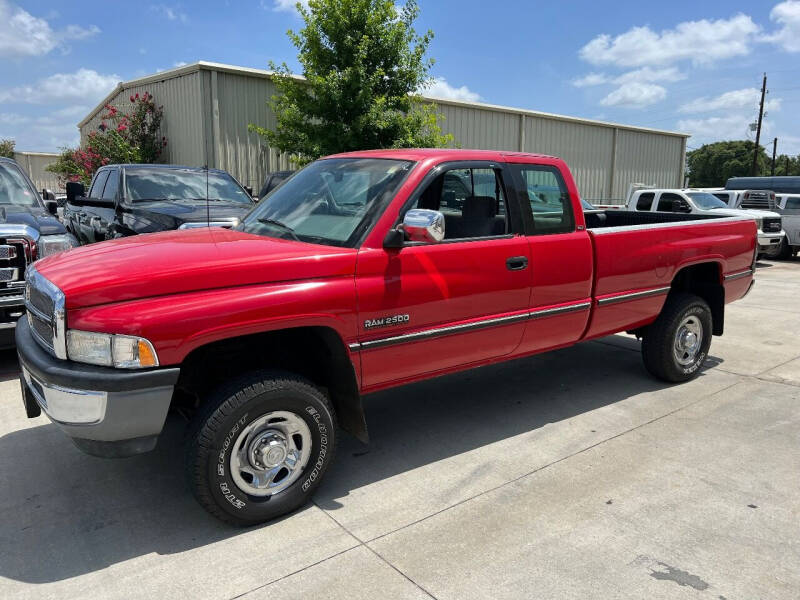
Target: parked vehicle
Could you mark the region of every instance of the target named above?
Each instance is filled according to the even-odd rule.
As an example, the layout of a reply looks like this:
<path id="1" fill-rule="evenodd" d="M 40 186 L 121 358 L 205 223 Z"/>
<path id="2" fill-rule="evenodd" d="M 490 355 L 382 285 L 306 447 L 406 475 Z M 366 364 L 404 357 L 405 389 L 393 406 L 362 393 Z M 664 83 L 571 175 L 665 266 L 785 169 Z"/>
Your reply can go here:
<path id="1" fill-rule="evenodd" d="M 759 190 L 769 190 L 778 193 L 785 193 L 800 194 L 800 176 L 775 176 L 771 177 L 739 177 L 729 178 L 726 183 L 725 189 L 732 190 L 746 190 L 750 189 Z"/>
<path id="2" fill-rule="evenodd" d="M 786 233 L 782 230 L 781 217 L 778 213 L 767 211 L 729 208 L 726 203 L 710 193 L 699 189 L 647 189 L 632 190 L 626 206 L 628 211 L 651 212 L 666 212 L 684 214 L 696 214 L 738 216 L 745 216 L 755 220 L 758 228 L 758 253 L 775 256 Z"/>
<path id="3" fill-rule="evenodd" d="M 26 267 L 38 258 L 60 252 L 78 245 L 74 237 L 68 234 L 63 226 L 53 215 L 57 204 L 51 200 L 43 200 L 25 172 L 14 160 L 0 157 L 0 348 L 14 347 L 14 329 L 20 316 L 24 314 L 24 276 Z"/>
<path id="4" fill-rule="evenodd" d="M 258 195 L 258 199 L 261 200 L 291 176 L 296 171 L 290 170 L 286 170 L 282 171 L 278 171 L 268 174 L 262 187 Z"/>
<path id="5" fill-rule="evenodd" d="M 800 193 L 795 194 L 777 194 L 777 211 L 782 215 L 783 225 L 786 235 L 778 251 L 778 257 L 786 259 L 800 252 Z"/>
<path id="6" fill-rule="evenodd" d="M 83 451 L 105 457 L 126 456 L 152 450 L 171 406 L 192 415 L 185 466 L 195 497 L 208 511 L 226 521 L 244 526 L 277 517 L 307 502 L 333 459 L 339 427 L 366 442 L 368 437 L 361 395 L 406 383 L 562 347 L 626 330 L 640 336 L 645 369 L 662 380 L 679 383 L 697 376 L 708 355 L 712 335 L 723 334 L 725 304 L 745 296 L 753 284 L 757 231 L 753 219 L 722 214 L 677 214 L 607 211 L 589 227 L 572 177 L 563 160 L 538 155 L 464 150 L 384 150 L 336 155 L 312 163 L 286 182 L 233 229 L 206 228 L 104 242 L 36 263 L 28 276 L 29 318 L 17 330 L 18 352 L 23 374 L 25 407 L 30 417 L 44 410 Z M 447 179 L 469 186 L 462 203 L 444 186 Z"/>
<path id="7" fill-rule="evenodd" d="M 82 244 L 86 244 L 143 233 L 208 226 L 233 227 L 253 208 L 254 202 L 250 195 L 232 176 L 221 170 L 193 168 L 171 165 L 138 164 L 134 165 L 108 165 L 98 170 L 94 177 L 87 196 L 81 184 L 67 184 L 67 200 L 64 210 L 63 219 L 67 227 Z"/>

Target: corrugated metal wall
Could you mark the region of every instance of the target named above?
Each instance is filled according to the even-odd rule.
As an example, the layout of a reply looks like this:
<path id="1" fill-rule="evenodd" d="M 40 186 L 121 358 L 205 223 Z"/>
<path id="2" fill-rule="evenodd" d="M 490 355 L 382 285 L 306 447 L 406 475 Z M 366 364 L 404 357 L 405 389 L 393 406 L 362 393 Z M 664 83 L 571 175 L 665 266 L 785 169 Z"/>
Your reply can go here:
<path id="1" fill-rule="evenodd" d="M 456 146 L 467 149 L 490 149 L 514 151 L 519 150 L 519 117 L 513 114 L 476 108 L 437 103 L 438 110 L 444 117 L 440 124 L 444 134 L 453 134 Z"/>
<path id="2" fill-rule="evenodd" d="M 204 140 L 203 99 L 200 72 L 193 72 L 158 81 L 123 88 L 109 103 L 125 113 L 131 109 L 130 96 L 147 92 L 153 95 L 155 102 L 163 107 L 164 115 L 161 128 L 161 135 L 167 137 L 167 145 L 159 162 L 183 164 L 189 166 L 201 166 L 205 165 Z M 101 116 L 105 111 L 101 110 L 80 128 L 82 144 L 91 131 L 96 131 L 101 122 Z"/>
<path id="3" fill-rule="evenodd" d="M 682 169 L 684 139 L 663 135 L 626 130 L 618 130 L 618 138 L 614 190 L 614 198 L 624 198 L 630 183 L 642 183 L 659 187 L 682 187 Z"/>
<path id="4" fill-rule="evenodd" d="M 48 189 L 55 192 L 62 192 L 65 188 L 59 181 L 56 175 L 45 170 L 46 167 L 56 161 L 58 154 L 52 153 L 18 152 L 14 152 L 14 159 L 28 174 L 38 191 L 44 189 Z"/>
<path id="5" fill-rule="evenodd" d="M 215 163 L 217 167 L 228 171 L 244 185 L 250 185 L 256 194 L 265 181 L 267 173 L 292 168 L 286 155 L 268 147 L 258 134 L 248 131 L 248 124 L 254 123 L 267 128 L 275 128 L 275 117 L 267 103 L 275 92 L 275 86 L 269 79 L 258 77 L 249 77 L 223 72 L 205 71 L 203 75 L 212 101 L 216 95 L 218 103 L 218 126 L 213 124 L 214 114 L 211 108 L 212 128 L 214 132 L 216 158 Z"/>
<path id="6" fill-rule="evenodd" d="M 437 108 L 443 115 L 442 130 L 453 134 L 458 147 L 543 153 L 563 157 L 571 167 L 581 195 L 588 200 L 623 200 L 630 182 L 638 182 L 676 188 L 682 184 L 685 137 L 652 131 L 642 131 L 615 125 L 563 118 L 501 107 L 482 106 L 436 99 Z M 149 91 L 164 108 L 163 132 L 169 142 L 163 161 L 197 166 L 208 165 L 227 170 L 243 184 L 258 190 L 269 172 L 291 168 L 288 157 L 266 146 L 259 136 L 246 130 L 250 122 L 271 129 L 276 120 L 266 104 L 276 90 L 266 72 L 206 63 L 181 68 L 177 74 L 165 74 L 166 79 L 125 87 L 110 102 L 121 109 L 128 108 L 130 93 Z M 82 139 L 99 125 L 99 113 L 81 128 Z"/>

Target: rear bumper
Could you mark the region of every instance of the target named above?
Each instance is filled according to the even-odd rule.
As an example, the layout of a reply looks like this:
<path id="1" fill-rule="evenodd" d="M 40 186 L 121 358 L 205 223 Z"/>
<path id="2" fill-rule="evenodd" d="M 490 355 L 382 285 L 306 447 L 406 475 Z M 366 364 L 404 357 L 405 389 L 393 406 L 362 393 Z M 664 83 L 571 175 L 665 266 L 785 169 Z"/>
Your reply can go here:
<path id="1" fill-rule="evenodd" d="M 155 447 L 158 435 L 162 429 L 180 370 L 176 368 L 157 369 L 142 371 L 127 371 L 60 360 L 47 353 L 32 337 L 27 321 L 23 318 L 18 324 L 16 335 L 17 352 L 22 371 L 22 390 L 28 414 L 37 413 L 33 402 L 84 451 L 90 454 L 106 457 L 122 457 L 149 451 Z"/>

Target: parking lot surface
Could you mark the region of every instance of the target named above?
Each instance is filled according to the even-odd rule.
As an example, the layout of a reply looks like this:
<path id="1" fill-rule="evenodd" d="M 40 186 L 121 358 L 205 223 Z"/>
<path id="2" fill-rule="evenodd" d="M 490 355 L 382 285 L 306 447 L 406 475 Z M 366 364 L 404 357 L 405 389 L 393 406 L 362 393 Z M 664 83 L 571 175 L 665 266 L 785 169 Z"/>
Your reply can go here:
<path id="1" fill-rule="evenodd" d="M 706 368 L 694 382 L 673 386 L 654 380 L 643 369 L 637 340 L 621 335 L 534 357 L 388 391 L 365 399 L 372 445 L 368 446 L 342 435 L 335 463 L 310 506 L 269 525 L 237 530 L 213 520 L 192 500 L 183 479 L 181 444 L 184 422 L 172 416 L 155 452 L 125 460 L 104 460 L 83 455 L 44 417 L 25 419 L 14 351 L 0 353 L 0 598 L 378 598 L 696 598 L 705 599 L 798 598 L 800 589 L 800 262 L 759 262 L 756 287 L 746 299 L 728 306 L 724 338 L 714 338 Z"/>

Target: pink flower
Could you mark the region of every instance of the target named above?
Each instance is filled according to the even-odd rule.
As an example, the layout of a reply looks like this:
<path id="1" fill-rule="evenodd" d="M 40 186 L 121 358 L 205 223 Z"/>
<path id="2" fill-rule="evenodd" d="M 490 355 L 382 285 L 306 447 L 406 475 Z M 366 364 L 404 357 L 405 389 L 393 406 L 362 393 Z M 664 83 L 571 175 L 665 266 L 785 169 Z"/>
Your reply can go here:
<path id="1" fill-rule="evenodd" d="M 130 98 L 130 102 L 135 102 L 135 99 L 133 95 L 131 95 Z"/>

